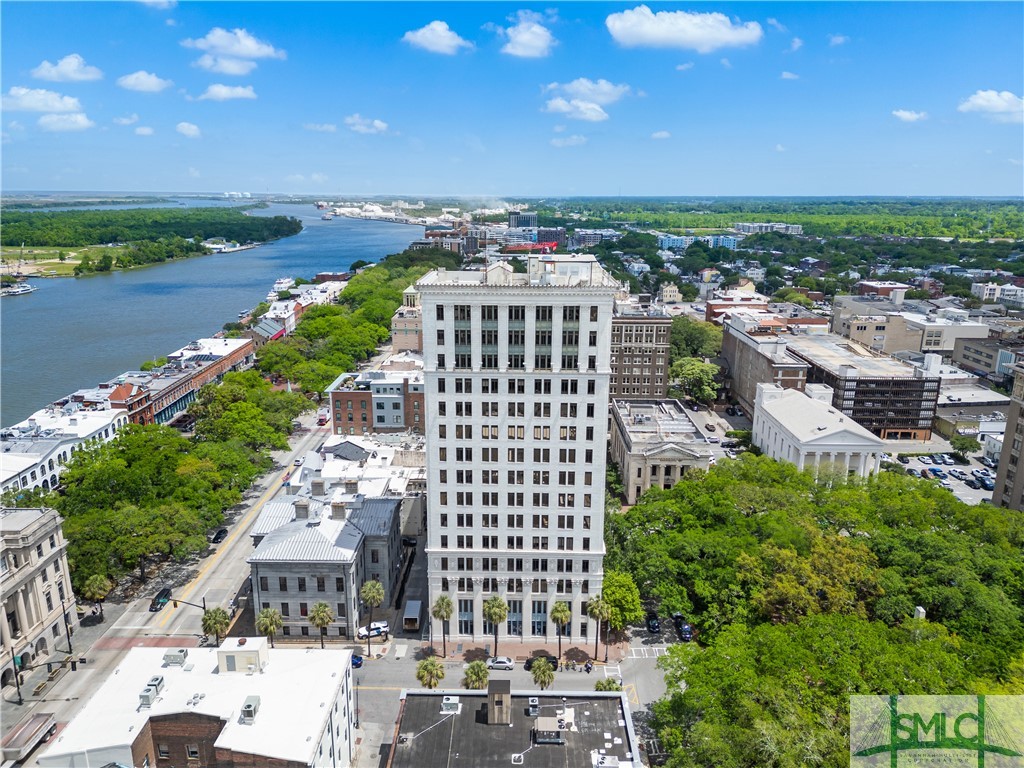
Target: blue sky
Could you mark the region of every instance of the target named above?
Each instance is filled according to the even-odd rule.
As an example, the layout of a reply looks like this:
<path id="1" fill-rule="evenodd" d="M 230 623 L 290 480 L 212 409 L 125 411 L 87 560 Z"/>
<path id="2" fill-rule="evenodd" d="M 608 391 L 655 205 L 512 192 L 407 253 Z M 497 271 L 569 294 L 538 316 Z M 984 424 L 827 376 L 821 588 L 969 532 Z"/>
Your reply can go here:
<path id="1" fill-rule="evenodd" d="M 565 3 L 99 2 L 2 2 L 2 182 L 4 191 L 26 190 L 311 193 L 334 199 L 344 195 L 1023 195 L 1024 191 L 1024 7 L 1023 3 Z"/>

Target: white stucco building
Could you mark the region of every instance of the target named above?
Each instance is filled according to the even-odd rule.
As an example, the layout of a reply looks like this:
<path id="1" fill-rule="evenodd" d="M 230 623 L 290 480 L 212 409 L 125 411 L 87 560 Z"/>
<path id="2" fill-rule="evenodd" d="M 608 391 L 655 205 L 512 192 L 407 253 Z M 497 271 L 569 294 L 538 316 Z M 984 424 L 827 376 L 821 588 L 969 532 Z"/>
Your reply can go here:
<path id="1" fill-rule="evenodd" d="M 482 604 L 493 595 L 501 596 L 510 608 L 498 637 L 528 641 L 556 638 L 556 629 L 547 616 L 556 601 L 566 601 L 573 614 L 564 634 L 574 642 L 594 637 L 595 627 L 584 611 L 587 601 L 601 590 L 604 552 L 603 531 L 611 323 L 617 284 L 590 254 L 530 256 L 527 274 L 515 274 L 507 264 L 497 263 L 480 272 L 436 270 L 417 282 L 424 319 L 425 396 L 427 459 L 428 571 L 430 604 L 443 592 L 450 596 L 457 610 L 449 626 L 452 636 L 485 639 L 493 631 L 482 615 Z M 440 622 L 434 622 L 433 635 L 441 633 Z"/>
<path id="2" fill-rule="evenodd" d="M 775 384 L 758 384 L 754 413 L 752 443 L 760 448 L 765 455 L 777 460 L 791 462 L 801 469 L 827 464 L 847 467 L 849 471 L 863 477 L 879 470 L 881 455 L 885 449 L 885 442 L 832 406 L 833 388 L 820 384 L 807 384 L 804 391 L 783 388 Z"/>

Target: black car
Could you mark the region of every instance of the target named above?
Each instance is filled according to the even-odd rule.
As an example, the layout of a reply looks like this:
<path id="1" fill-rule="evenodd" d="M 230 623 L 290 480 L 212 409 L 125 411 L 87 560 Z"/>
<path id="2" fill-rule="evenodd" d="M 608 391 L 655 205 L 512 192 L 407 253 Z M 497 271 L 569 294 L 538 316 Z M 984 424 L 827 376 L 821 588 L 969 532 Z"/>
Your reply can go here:
<path id="1" fill-rule="evenodd" d="M 972 489 L 980 489 L 981 487 L 980 483 L 976 479 L 972 478 L 967 478 L 969 479 L 964 480 L 964 484 L 968 487 Z"/>
<path id="2" fill-rule="evenodd" d="M 417 547 L 417 537 L 406 536 L 401 539 L 402 546 L 409 547 Z"/>
<path id="3" fill-rule="evenodd" d="M 647 614 L 646 621 L 646 626 L 649 632 L 657 634 L 661 631 L 660 621 L 656 613 L 652 612 Z"/>
<path id="4" fill-rule="evenodd" d="M 228 534 L 228 529 L 224 528 L 221 528 L 216 531 L 211 540 L 213 544 L 218 544 L 225 540 Z"/>
<path id="5" fill-rule="evenodd" d="M 693 629 L 684 619 L 681 613 L 677 613 L 673 615 L 673 623 L 682 641 L 689 642 L 693 639 Z"/>
<path id="6" fill-rule="evenodd" d="M 544 658 L 549 664 L 553 670 L 558 671 L 558 661 L 555 657 L 548 655 L 543 655 L 541 656 L 536 656 L 528 658 L 524 664 L 524 670 L 529 671 L 533 668 L 534 664 Z"/>
<path id="7" fill-rule="evenodd" d="M 153 612 L 159 611 L 171 600 L 172 590 L 168 588 L 163 588 L 152 599 L 149 610 Z"/>
<path id="8" fill-rule="evenodd" d="M 897 456 L 897 461 L 902 464 L 909 464 L 910 460 L 909 458 L 901 454 Z"/>

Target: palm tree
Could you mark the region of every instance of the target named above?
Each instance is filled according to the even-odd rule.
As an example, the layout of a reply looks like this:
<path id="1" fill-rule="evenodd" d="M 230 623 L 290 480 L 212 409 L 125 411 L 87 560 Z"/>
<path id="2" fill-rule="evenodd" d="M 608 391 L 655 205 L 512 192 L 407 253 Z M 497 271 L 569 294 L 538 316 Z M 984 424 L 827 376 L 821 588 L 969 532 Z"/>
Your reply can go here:
<path id="1" fill-rule="evenodd" d="M 417 666 L 416 676 L 418 681 L 425 687 L 429 689 L 434 689 L 445 676 L 444 664 L 435 657 L 430 657 L 420 662 Z"/>
<path id="2" fill-rule="evenodd" d="M 219 646 L 220 637 L 225 634 L 229 627 L 231 622 L 231 618 L 225 609 L 221 607 L 214 607 L 205 611 L 202 618 L 202 629 L 205 634 L 215 634 L 215 644 Z"/>
<path id="3" fill-rule="evenodd" d="M 549 614 L 551 621 L 555 623 L 558 631 L 558 659 L 561 660 L 562 650 L 562 637 L 565 626 L 571 619 L 571 610 L 569 605 L 563 601 L 557 601 L 553 605 Z"/>
<path id="4" fill-rule="evenodd" d="M 81 591 L 83 597 L 98 604 L 101 618 L 103 614 L 103 600 L 113 587 L 113 583 L 103 574 L 92 574 L 85 582 Z"/>
<path id="5" fill-rule="evenodd" d="M 483 604 L 482 611 L 484 619 L 492 624 L 494 633 L 494 650 L 493 655 L 498 655 L 498 635 L 499 625 L 506 620 L 508 613 L 508 605 L 500 596 L 494 595 Z"/>
<path id="6" fill-rule="evenodd" d="M 531 672 L 534 682 L 543 690 L 552 684 L 554 680 L 554 670 L 549 661 L 545 658 L 540 658 L 532 664 Z"/>
<path id="7" fill-rule="evenodd" d="M 597 624 L 597 630 L 595 638 L 595 651 L 594 658 L 597 659 L 598 653 L 598 644 L 600 640 L 601 628 L 602 622 L 607 621 L 610 615 L 610 606 L 599 593 L 588 602 L 587 609 L 588 616 L 596 620 Z M 605 639 L 607 653 L 607 636 Z"/>
<path id="8" fill-rule="evenodd" d="M 597 681 L 595 684 L 595 691 L 622 691 L 622 686 L 618 681 L 612 678 L 605 678 Z"/>
<path id="9" fill-rule="evenodd" d="M 484 661 L 477 660 L 468 664 L 465 670 L 464 687 L 468 689 L 482 689 L 486 688 L 489 677 L 489 671 Z"/>
<path id="10" fill-rule="evenodd" d="M 446 594 L 439 595 L 431 609 L 431 614 L 434 619 L 441 622 L 442 630 L 443 651 L 442 656 L 446 658 L 446 634 L 447 624 L 454 612 L 454 607 L 451 598 Z"/>
<path id="11" fill-rule="evenodd" d="M 274 636 L 283 626 L 282 616 L 278 610 L 273 608 L 264 608 L 257 614 L 255 622 L 255 628 L 260 634 L 265 636 L 270 640 L 272 649 L 274 646 Z"/>
<path id="12" fill-rule="evenodd" d="M 334 615 L 329 605 L 325 602 L 320 601 L 313 605 L 308 617 L 309 624 L 320 630 L 321 648 L 324 649 L 324 637 L 326 628 L 334 621 Z"/>
<path id="13" fill-rule="evenodd" d="M 382 585 L 379 581 L 371 580 L 363 584 L 360 590 L 360 599 L 369 609 L 367 628 L 367 656 L 370 656 L 370 626 L 372 622 L 373 609 L 381 605 L 384 600 L 384 590 Z"/>

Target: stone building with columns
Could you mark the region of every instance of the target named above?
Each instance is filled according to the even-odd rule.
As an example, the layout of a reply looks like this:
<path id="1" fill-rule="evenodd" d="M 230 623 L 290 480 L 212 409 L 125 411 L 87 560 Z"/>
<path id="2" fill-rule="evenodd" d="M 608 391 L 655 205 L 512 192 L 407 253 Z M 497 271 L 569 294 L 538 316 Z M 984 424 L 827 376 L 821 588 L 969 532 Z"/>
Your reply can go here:
<path id="1" fill-rule="evenodd" d="M 515 273 L 507 263 L 494 263 L 483 271 L 432 271 L 417 282 L 424 321 L 427 499 L 427 562 L 430 606 L 441 593 L 451 597 L 455 610 L 449 625 L 452 637 L 486 640 L 494 631 L 483 615 L 483 603 L 496 594 L 506 602 L 509 614 L 497 631 L 505 642 L 555 641 L 557 630 L 548 617 L 555 602 L 566 602 L 572 614 L 563 634 L 572 643 L 595 637 L 596 627 L 586 613 L 587 602 L 601 591 L 605 549 L 603 536 L 612 318 L 618 284 L 590 254 L 529 255 L 526 273 Z M 441 635 L 441 623 L 433 620 L 433 637 Z"/>
<path id="2" fill-rule="evenodd" d="M 802 469 L 826 465 L 843 468 L 862 478 L 879 471 L 881 457 L 886 443 L 832 405 L 833 392 L 830 387 L 820 384 L 807 384 L 803 392 L 773 384 L 758 384 L 753 420 L 752 443 L 760 448 L 764 455 L 780 461 L 787 461 Z"/>
<path id="3" fill-rule="evenodd" d="M 76 601 L 71 588 L 66 552 L 67 546 L 61 527 L 62 519 L 55 510 L 47 508 L 4 509 L 0 510 L 0 591 L 3 605 L 0 622 L 2 685 L 13 684 L 13 658 L 18 657 L 21 666 L 34 665 L 46 659 L 57 650 L 66 654 L 68 633 L 73 633 L 77 625 Z"/>

